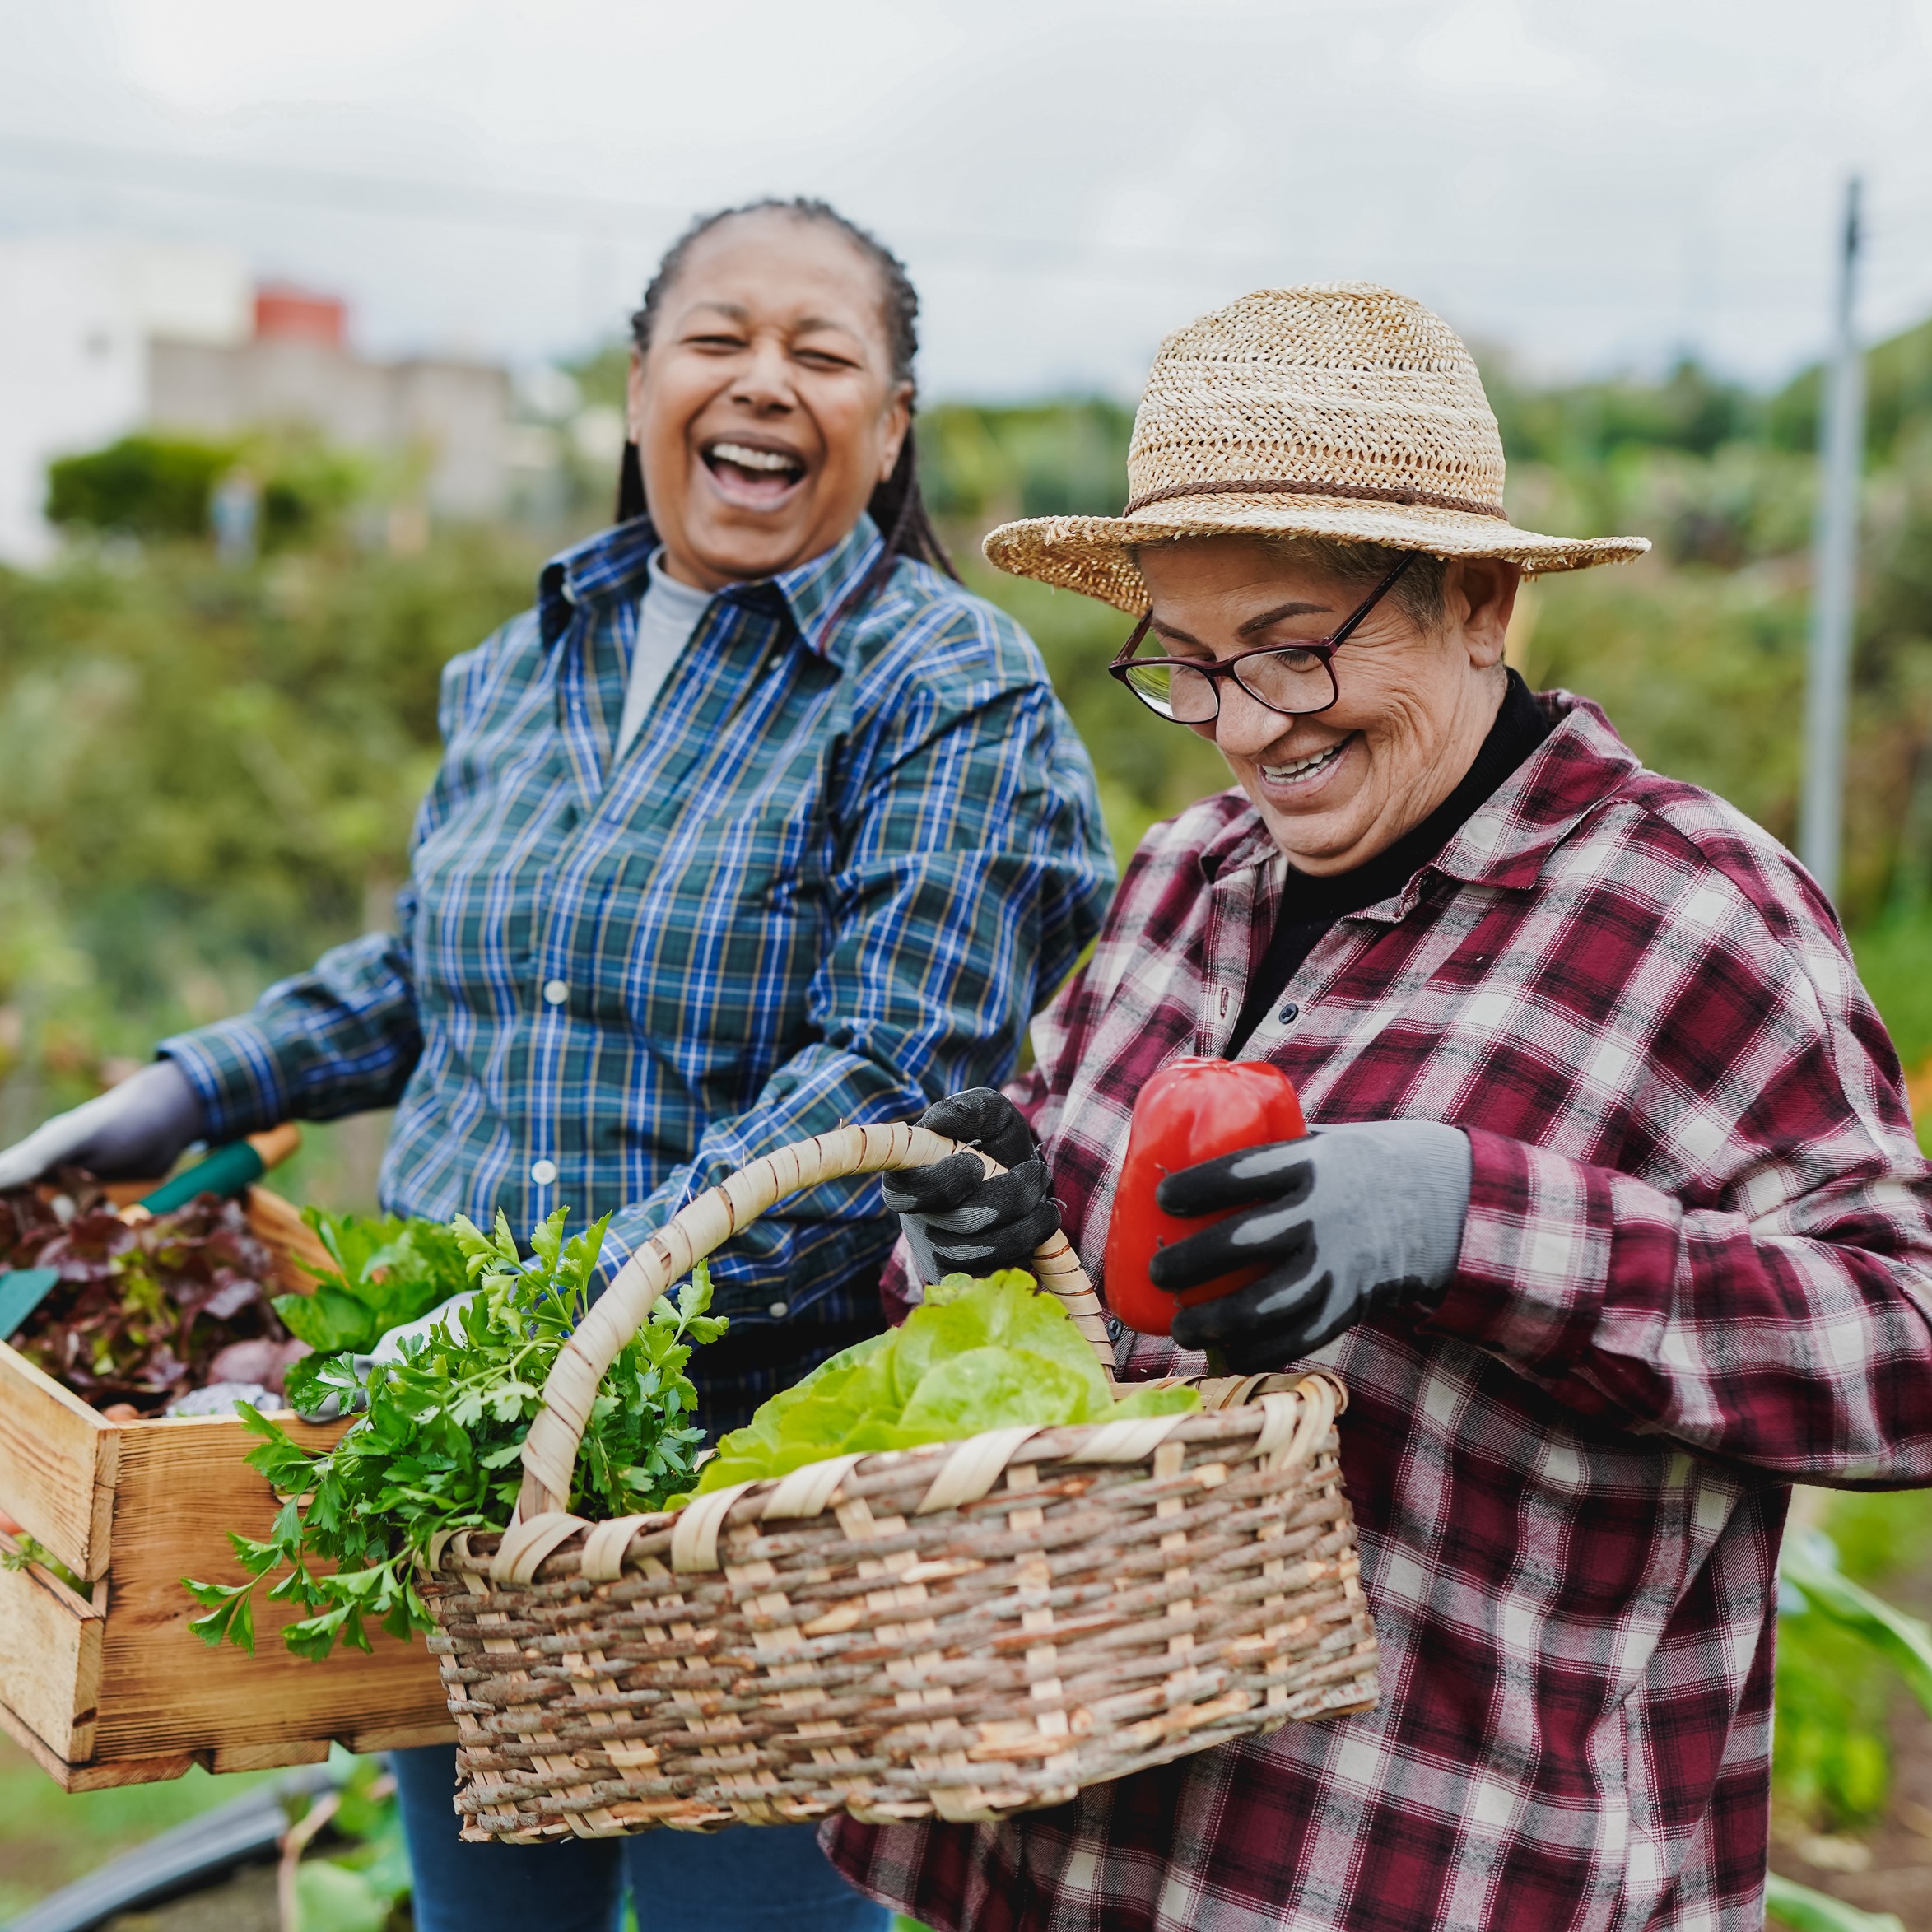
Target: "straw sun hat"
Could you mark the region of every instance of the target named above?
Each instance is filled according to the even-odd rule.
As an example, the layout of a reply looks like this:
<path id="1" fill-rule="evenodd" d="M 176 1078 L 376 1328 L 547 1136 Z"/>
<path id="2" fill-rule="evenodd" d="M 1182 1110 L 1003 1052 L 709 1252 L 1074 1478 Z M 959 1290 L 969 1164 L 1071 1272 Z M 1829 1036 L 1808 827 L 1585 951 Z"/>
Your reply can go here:
<path id="1" fill-rule="evenodd" d="M 1120 517 L 1055 516 L 1007 523 L 987 536 L 985 553 L 1000 569 L 1083 593 L 1139 616 L 1150 600 L 1131 547 L 1162 540 L 1209 535 L 1293 536 L 1371 543 L 1444 556 L 1505 558 L 1535 574 L 1631 560 L 1650 547 L 1641 537 L 1574 540 L 1518 529 L 1502 509 L 1505 461 L 1500 437 L 1473 358 L 1455 332 L 1422 305 L 1375 284 L 1346 282 L 1256 291 L 1194 322 L 1162 343 L 1137 412 L 1128 462 L 1130 500 Z"/>

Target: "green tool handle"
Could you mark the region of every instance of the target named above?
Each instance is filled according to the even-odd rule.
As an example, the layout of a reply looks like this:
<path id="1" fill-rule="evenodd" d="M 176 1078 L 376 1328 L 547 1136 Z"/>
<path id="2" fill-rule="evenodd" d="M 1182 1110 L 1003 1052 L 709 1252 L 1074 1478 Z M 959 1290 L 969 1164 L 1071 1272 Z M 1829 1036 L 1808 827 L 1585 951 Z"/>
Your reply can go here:
<path id="1" fill-rule="evenodd" d="M 232 1197 L 243 1193 L 292 1151 L 300 1137 L 291 1124 L 214 1148 L 200 1161 L 140 1199 L 138 1207 L 156 1215 L 182 1207 L 203 1192 Z"/>

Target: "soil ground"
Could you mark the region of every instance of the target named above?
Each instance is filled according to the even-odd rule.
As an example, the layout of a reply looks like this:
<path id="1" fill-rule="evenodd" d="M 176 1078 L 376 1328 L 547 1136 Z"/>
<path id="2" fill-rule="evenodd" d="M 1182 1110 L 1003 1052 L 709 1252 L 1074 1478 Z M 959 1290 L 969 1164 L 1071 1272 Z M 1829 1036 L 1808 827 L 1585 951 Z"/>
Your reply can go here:
<path id="1" fill-rule="evenodd" d="M 244 1868 L 220 1886 L 149 1909 L 121 1914 L 109 1922 L 103 1932 L 280 1932 L 275 1865 L 266 1864 Z"/>

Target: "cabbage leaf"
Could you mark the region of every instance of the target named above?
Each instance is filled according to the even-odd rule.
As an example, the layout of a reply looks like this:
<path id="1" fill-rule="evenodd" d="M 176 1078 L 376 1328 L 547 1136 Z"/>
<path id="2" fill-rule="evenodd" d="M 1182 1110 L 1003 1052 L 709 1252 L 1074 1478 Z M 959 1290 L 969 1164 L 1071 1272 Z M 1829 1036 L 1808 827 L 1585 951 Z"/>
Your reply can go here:
<path id="1" fill-rule="evenodd" d="M 1146 1387 L 1116 1399 L 1101 1365 L 1060 1301 L 1021 1270 L 1005 1270 L 980 1280 L 957 1273 L 933 1286 L 902 1326 L 850 1347 L 762 1405 L 746 1427 L 726 1435 L 704 1467 L 694 1494 L 780 1474 L 841 1455 L 905 1449 L 1013 1426 L 1050 1427 L 1182 1413 L 1199 1406 L 1193 1389 Z"/>

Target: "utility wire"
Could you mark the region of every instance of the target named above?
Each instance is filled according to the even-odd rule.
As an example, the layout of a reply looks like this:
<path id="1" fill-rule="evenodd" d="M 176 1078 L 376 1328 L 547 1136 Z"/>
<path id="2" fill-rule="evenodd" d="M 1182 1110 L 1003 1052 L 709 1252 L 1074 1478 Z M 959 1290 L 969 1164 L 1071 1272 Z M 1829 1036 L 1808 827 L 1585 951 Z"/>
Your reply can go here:
<path id="1" fill-rule="evenodd" d="M 303 207 L 365 218 L 463 224 L 508 231 L 571 235 L 582 244 L 612 246 L 624 230 L 641 230 L 654 242 L 667 237 L 691 214 L 689 205 L 656 198 L 386 176 L 232 159 L 179 150 L 147 149 L 0 132 L 0 174 L 45 184 L 49 177 L 133 194 L 185 193 L 278 207 Z M 894 233 L 923 275 L 967 268 L 1091 286 L 1171 287 L 1176 276 L 1250 286 L 1281 277 L 1286 249 L 1190 248 L 1165 244 L 894 226 Z M 1432 282 L 1441 305 L 1504 301 L 1517 308 L 1557 313 L 1599 309 L 1613 290 L 1627 302 L 1631 292 L 1624 266 L 1613 260 L 1484 260 L 1472 252 L 1438 260 L 1407 255 L 1383 272 Z M 1928 203 L 1910 199 L 1889 203 L 1883 219 L 1865 229 L 1865 276 L 1890 314 L 1924 309 L 1925 250 L 1915 240 Z M 1825 294 L 1819 274 L 1790 254 L 1779 263 L 1746 269 L 1728 265 L 1717 287 L 1705 285 L 1695 305 L 1699 317 L 1812 304 Z M 1678 301 L 1661 289 L 1651 305 L 1658 327 L 1668 326 Z"/>
<path id="2" fill-rule="evenodd" d="M 235 161 L 177 151 L 144 150 L 0 133 L 0 172 L 105 181 L 142 191 L 182 192 L 283 206 L 294 204 L 389 219 L 456 221 L 486 226 L 555 233 L 561 227 L 606 241 L 626 226 L 661 230 L 685 220 L 692 211 L 683 203 L 502 185 L 488 187 Z M 1265 275 L 1282 269 L 1281 249 L 1229 249 L 946 230 L 899 228 L 895 234 L 934 266 L 951 257 L 999 268 L 1077 281 L 1194 273 Z M 1540 259 L 1534 266 L 1464 254 L 1436 261 L 1408 258 L 1406 272 L 1441 276 L 1480 275 L 1487 289 L 1522 294 L 1549 307 L 1596 303 L 1619 268 Z M 1795 265 L 1726 274 L 1727 289 L 1711 296 L 1708 305 L 1722 308 L 1755 304 L 1774 291 L 1813 295 L 1819 289 L 1818 275 Z M 1568 294 L 1552 286 L 1571 283 Z"/>

